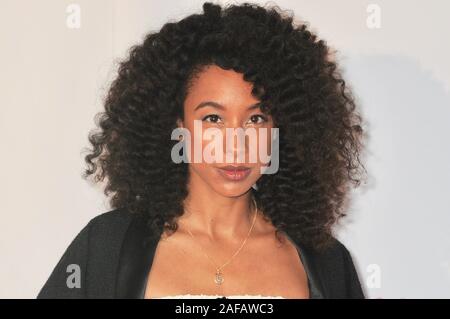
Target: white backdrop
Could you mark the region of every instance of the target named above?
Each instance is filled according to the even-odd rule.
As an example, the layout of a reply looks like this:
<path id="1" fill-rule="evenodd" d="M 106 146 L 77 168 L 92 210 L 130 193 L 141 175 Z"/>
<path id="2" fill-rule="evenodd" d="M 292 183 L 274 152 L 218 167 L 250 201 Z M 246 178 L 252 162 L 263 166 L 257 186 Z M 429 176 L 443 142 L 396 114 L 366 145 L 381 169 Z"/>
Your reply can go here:
<path id="1" fill-rule="evenodd" d="M 369 125 L 369 138 L 366 166 L 369 172 L 369 184 L 357 191 L 347 219 L 339 230 L 339 236 L 351 252 L 368 298 L 450 298 L 450 142 L 450 60 L 449 23 L 450 1 L 422 1 L 401 0 L 379 1 L 350 0 L 344 1 L 276 1 L 281 8 L 293 10 L 298 20 L 307 21 L 315 32 L 336 49 L 348 83 L 352 87 Z M 109 210 L 101 189 L 88 184 L 80 177 L 84 166 L 82 148 L 88 146 L 87 132 L 94 127 L 93 117 L 102 107 L 102 99 L 121 59 L 131 45 L 139 42 L 147 32 L 158 30 L 164 22 L 201 11 L 202 1 L 84 0 L 77 1 L 55 0 L 26 1 L 22 0 L 1 0 L 0 5 L 0 141 L 1 149 L 0 166 L 0 298 L 34 298 L 72 239 L 92 217 Z M 81 28 L 75 28 L 66 22 L 73 9 L 69 4 L 75 4 L 80 8 Z"/>

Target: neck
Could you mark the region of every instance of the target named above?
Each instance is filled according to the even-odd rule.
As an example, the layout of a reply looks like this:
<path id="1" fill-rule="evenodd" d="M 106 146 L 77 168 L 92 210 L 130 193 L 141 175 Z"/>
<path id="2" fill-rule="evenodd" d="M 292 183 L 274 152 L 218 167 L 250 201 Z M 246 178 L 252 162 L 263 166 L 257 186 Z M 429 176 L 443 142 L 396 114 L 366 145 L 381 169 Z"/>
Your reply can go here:
<path id="1" fill-rule="evenodd" d="M 181 228 L 186 227 L 193 233 L 208 237 L 212 242 L 225 241 L 229 242 L 240 241 L 247 236 L 253 222 L 255 215 L 255 208 L 252 200 L 251 191 L 237 197 L 226 197 L 215 192 L 202 183 L 193 182 L 189 184 L 189 194 L 184 202 L 185 211 L 183 215 L 178 218 Z"/>

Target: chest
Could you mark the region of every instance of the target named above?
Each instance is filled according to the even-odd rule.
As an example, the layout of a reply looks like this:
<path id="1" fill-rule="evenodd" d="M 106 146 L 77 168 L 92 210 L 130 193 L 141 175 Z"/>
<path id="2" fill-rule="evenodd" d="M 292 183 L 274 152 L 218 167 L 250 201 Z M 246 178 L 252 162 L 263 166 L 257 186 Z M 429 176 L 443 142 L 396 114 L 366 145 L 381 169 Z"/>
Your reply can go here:
<path id="1" fill-rule="evenodd" d="M 266 241 L 262 243 L 247 246 L 226 265 L 220 270 L 223 281 L 219 286 L 216 282 L 216 266 L 221 266 L 228 261 L 233 254 L 225 249 L 222 253 L 214 250 L 206 251 L 199 250 L 196 246 L 167 243 L 160 241 L 157 246 L 146 284 L 145 298 L 152 298 L 165 296 L 186 294 L 229 295 L 255 295 L 282 296 L 286 298 L 309 298 L 308 278 L 297 250 L 292 243 L 286 242 L 282 245 Z M 205 252 L 210 256 L 206 257 Z"/>

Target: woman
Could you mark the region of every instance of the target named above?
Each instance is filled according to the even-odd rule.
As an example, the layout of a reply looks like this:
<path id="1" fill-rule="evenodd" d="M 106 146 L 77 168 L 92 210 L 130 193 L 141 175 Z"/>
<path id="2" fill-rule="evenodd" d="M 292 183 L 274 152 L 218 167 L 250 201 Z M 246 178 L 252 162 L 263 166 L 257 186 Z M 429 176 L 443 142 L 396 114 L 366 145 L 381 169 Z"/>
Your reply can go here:
<path id="1" fill-rule="evenodd" d="M 310 298 L 365 298 L 349 251 L 333 236 L 332 227 L 345 213 L 342 208 L 350 185 L 359 185 L 363 166 L 359 160 L 362 143 L 361 117 L 355 112 L 355 104 L 330 55 L 329 48 L 302 24 L 293 24 L 293 17 L 284 14 L 276 7 L 267 8 L 247 3 L 223 7 L 210 3 L 203 3 L 203 14 L 193 14 L 177 22 L 166 23 L 159 32 L 148 34 L 143 43 L 133 47 L 127 60 L 121 63 L 118 74 L 110 89 L 98 124 L 101 129 L 88 136 L 93 148 L 86 157 L 87 167 L 84 177 L 94 176 L 97 183 L 107 178 L 105 195 L 111 194 L 111 210 L 91 220 L 70 245 L 39 294 L 38 298 L 187 298 L 191 297 Z M 204 134 L 208 128 L 220 133 L 213 154 L 219 158 L 231 158 L 231 162 L 195 160 L 196 148 L 208 149 L 211 139 Z M 258 143 L 252 144 L 247 137 L 241 145 L 232 137 L 229 149 L 226 131 L 231 128 L 254 129 Z M 256 150 L 268 149 L 269 161 L 249 160 Z M 173 137 L 177 129 L 190 134 Z M 182 156 L 184 160 L 179 162 L 173 154 Z M 196 132 L 198 123 L 203 129 Z"/>

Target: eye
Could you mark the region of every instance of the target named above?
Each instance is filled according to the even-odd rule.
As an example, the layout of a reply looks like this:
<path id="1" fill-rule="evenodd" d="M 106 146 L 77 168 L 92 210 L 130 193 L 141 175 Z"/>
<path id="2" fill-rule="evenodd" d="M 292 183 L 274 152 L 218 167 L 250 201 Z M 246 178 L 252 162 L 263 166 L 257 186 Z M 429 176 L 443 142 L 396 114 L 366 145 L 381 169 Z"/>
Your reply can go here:
<path id="1" fill-rule="evenodd" d="M 258 115 L 252 115 L 250 118 L 251 124 L 260 124 L 268 121 L 267 117 L 260 114 L 256 114 Z"/>
<path id="2" fill-rule="evenodd" d="M 212 115 L 208 115 L 204 117 L 203 117 L 202 121 L 204 121 L 214 123 L 219 123 L 217 122 L 221 119 L 220 118 L 217 114 L 210 114 Z"/>

